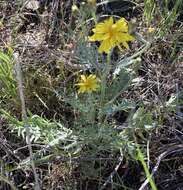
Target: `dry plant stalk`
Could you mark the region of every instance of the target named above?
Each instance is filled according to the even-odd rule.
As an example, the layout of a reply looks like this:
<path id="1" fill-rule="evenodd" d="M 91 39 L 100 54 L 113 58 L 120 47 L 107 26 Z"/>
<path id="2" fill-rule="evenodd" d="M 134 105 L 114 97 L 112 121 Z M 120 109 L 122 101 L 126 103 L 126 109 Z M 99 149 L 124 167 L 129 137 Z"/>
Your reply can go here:
<path id="1" fill-rule="evenodd" d="M 17 82 L 18 86 L 18 90 L 21 103 L 22 117 L 23 123 L 24 121 L 24 125 L 26 132 L 26 142 L 28 146 L 30 156 L 30 160 L 34 175 L 35 181 L 35 190 L 40 190 L 39 180 L 38 175 L 36 171 L 35 162 L 34 164 L 33 152 L 30 137 L 31 136 L 30 131 L 30 127 L 27 121 L 27 117 L 25 101 L 23 89 L 23 85 L 22 74 L 21 67 L 20 58 L 18 54 L 19 53 L 15 53 L 14 55 L 15 63 L 15 69 Z"/>

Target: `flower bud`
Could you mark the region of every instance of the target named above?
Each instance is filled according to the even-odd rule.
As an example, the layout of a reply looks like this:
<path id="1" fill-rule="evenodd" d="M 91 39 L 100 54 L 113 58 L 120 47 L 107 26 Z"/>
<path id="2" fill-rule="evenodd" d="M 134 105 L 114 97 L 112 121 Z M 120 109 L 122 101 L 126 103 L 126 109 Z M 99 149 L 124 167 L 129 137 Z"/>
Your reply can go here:
<path id="1" fill-rule="evenodd" d="M 88 5 L 92 6 L 93 7 L 97 6 L 96 5 L 96 0 L 87 0 Z"/>
<path id="2" fill-rule="evenodd" d="M 78 5 L 73 4 L 75 5 L 72 5 L 72 9 L 71 7 L 72 11 L 73 14 L 74 12 L 74 14 L 78 12 L 79 12 L 79 10 L 77 6 Z"/>
<path id="3" fill-rule="evenodd" d="M 153 27 L 149 27 L 148 29 L 148 33 L 153 33 L 155 30 L 155 28 Z"/>

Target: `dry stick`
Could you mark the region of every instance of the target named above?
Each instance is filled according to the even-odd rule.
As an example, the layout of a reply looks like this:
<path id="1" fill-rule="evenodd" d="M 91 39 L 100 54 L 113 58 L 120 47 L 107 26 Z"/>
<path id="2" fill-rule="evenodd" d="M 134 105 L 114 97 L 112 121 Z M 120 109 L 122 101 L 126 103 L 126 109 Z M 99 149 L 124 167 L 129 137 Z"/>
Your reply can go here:
<path id="1" fill-rule="evenodd" d="M 7 179 L 9 178 L 7 178 L 1 174 L 0 175 L 0 181 L 4 181 L 6 183 L 10 186 L 12 190 L 17 190 L 13 183 L 12 182 Z"/>
<path id="2" fill-rule="evenodd" d="M 158 158 L 158 160 L 155 166 L 152 171 L 151 175 L 151 179 L 157 170 L 158 170 L 161 160 L 170 154 L 173 153 L 181 151 L 183 151 L 183 145 L 176 145 L 172 147 L 171 147 L 166 151 L 161 154 L 160 155 Z M 144 190 L 148 183 L 149 183 L 149 179 L 147 178 L 143 183 L 139 189 L 137 190 Z"/>
<path id="3" fill-rule="evenodd" d="M 178 105 L 180 99 L 180 95 L 179 86 L 177 82 L 176 81 L 175 85 L 177 98 L 176 107 L 177 116 L 181 118 L 183 117 L 183 113 L 182 115 L 181 110 L 179 106 Z"/>
<path id="4" fill-rule="evenodd" d="M 119 163 L 118 163 L 113 171 L 107 179 L 105 183 L 104 183 L 100 189 L 101 190 L 106 189 L 104 188 L 108 185 L 107 184 L 111 182 L 114 176 L 117 172 L 123 160 L 123 158 L 121 157 L 119 157 Z"/>
<path id="5" fill-rule="evenodd" d="M 18 89 L 21 103 L 22 115 L 22 119 L 24 122 L 25 127 L 26 131 L 26 140 L 28 147 L 30 156 L 30 160 L 34 175 L 35 181 L 35 190 L 40 190 L 40 187 L 38 177 L 35 166 L 33 157 L 33 153 L 31 144 L 30 135 L 30 127 L 27 121 L 27 116 L 25 104 L 25 101 L 23 89 L 22 73 L 21 69 L 20 60 L 18 56 L 18 54 L 14 54 L 15 62 L 15 68 L 17 81 L 18 85 Z"/>

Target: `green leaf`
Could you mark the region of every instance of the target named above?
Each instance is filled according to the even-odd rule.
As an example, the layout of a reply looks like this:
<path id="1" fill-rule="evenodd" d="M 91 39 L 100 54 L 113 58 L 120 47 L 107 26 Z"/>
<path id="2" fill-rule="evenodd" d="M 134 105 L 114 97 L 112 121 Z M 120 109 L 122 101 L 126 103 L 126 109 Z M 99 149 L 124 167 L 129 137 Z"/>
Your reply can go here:
<path id="1" fill-rule="evenodd" d="M 117 103 L 119 104 L 105 105 L 107 106 L 103 108 L 103 113 L 107 114 L 108 115 L 112 115 L 119 111 L 127 111 L 131 109 L 134 109 L 136 105 L 135 104 L 135 103 L 127 101 L 129 100 L 124 99 L 120 102 Z"/>
<path id="2" fill-rule="evenodd" d="M 115 96 L 120 95 L 120 93 L 124 92 L 129 86 L 133 77 L 132 72 L 132 71 L 126 68 L 124 68 L 120 70 L 120 72 L 116 78 L 114 78 L 111 85 L 109 85 L 106 91 L 106 93 L 108 97 L 109 100 L 113 99 Z"/>

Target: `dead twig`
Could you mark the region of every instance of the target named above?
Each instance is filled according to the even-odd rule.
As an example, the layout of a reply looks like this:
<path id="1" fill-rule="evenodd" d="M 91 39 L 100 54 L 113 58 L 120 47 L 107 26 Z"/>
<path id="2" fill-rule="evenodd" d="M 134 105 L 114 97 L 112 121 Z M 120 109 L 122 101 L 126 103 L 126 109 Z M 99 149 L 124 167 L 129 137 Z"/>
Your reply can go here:
<path id="1" fill-rule="evenodd" d="M 12 190 L 17 190 L 13 183 L 6 178 L 6 177 L 1 174 L 0 175 L 0 181 L 4 181 L 6 183 L 10 186 Z"/>
<path id="2" fill-rule="evenodd" d="M 18 54 L 14 54 L 15 62 L 16 63 L 15 66 L 16 76 L 18 85 L 18 89 L 21 103 L 22 115 L 22 120 L 24 121 L 26 132 L 26 142 L 27 142 L 30 155 L 30 160 L 34 175 L 35 181 L 35 190 L 40 190 L 39 181 L 35 166 L 34 161 L 32 147 L 30 137 L 30 127 L 27 122 L 27 116 L 25 102 L 24 94 L 23 89 L 22 73 L 21 69 L 20 60 Z"/>
<path id="3" fill-rule="evenodd" d="M 99 190 L 102 190 L 106 188 L 104 187 L 106 187 L 109 182 L 110 184 L 114 176 L 117 172 L 123 160 L 123 157 L 120 156 L 119 159 L 119 161 L 112 173 L 110 175 L 102 186 Z"/>

